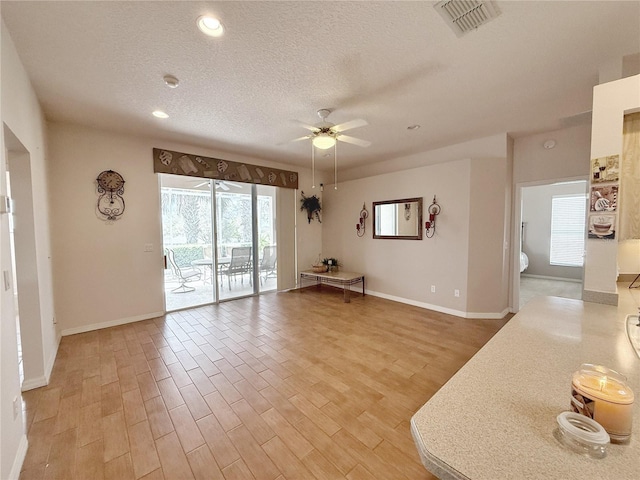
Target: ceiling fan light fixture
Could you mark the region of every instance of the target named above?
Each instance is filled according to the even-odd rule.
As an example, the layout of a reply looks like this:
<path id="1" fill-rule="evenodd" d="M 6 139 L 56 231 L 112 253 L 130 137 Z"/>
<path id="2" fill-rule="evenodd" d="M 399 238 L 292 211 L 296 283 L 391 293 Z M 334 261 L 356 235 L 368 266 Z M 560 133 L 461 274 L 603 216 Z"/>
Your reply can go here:
<path id="1" fill-rule="evenodd" d="M 336 139 L 328 134 L 319 134 L 313 138 L 312 142 L 315 147 L 324 150 L 328 149 L 332 147 L 336 144 Z"/>
<path id="2" fill-rule="evenodd" d="M 206 35 L 214 37 L 218 37 L 222 36 L 224 32 L 224 28 L 221 22 L 217 18 L 210 16 L 204 15 L 206 16 L 200 16 L 197 20 L 197 24 L 200 31 Z"/>

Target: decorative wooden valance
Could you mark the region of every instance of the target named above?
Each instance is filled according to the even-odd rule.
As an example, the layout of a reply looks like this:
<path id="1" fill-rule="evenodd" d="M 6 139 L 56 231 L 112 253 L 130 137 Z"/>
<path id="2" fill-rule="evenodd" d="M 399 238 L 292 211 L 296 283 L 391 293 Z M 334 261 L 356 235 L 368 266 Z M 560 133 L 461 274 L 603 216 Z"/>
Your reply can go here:
<path id="1" fill-rule="evenodd" d="M 153 148 L 153 154 L 154 172 L 232 181 L 236 182 L 262 184 L 294 189 L 298 189 L 298 172 L 283 170 L 269 167 L 260 166 L 220 159 L 189 154 L 162 149 Z"/>

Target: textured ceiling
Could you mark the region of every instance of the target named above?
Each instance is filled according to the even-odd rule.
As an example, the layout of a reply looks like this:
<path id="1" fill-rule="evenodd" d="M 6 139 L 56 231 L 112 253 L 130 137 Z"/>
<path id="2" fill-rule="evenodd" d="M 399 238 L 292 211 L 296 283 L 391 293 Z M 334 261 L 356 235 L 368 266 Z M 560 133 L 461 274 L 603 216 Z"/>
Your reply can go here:
<path id="1" fill-rule="evenodd" d="M 318 123 L 315 111 L 323 107 L 334 110 L 328 119 L 335 124 L 361 117 L 370 123 L 347 134 L 373 142 L 368 148 L 340 143 L 338 151 L 341 169 L 365 165 L 502 132 L 517 135 L 560 128 L 566 120 L 591 109 L 592 88 L 598 81 L 598 69 L 611 61 L 640 51 L 640 1 L 533 1 L 496 2 L 501 14 L 497 19 L 458 39 L 432 7 L 435 2 L 418 1 L 356 2 L 296 1 L 209 2 L 189 1 L 59 2 L 1 1 L 0 11 L 48 119 L 156 137 L 296 165 L 309 166 L 310 142 L 287 143 L 309 132 L 295 122 Z M 195 27 L 197 17 L 206 13 L 216 14 L 226 26 L 226 34 L 219 39 L 203 36 Z M 180 78 L 180 87 L 171 90 L 161 80 L 166 73 Z M 155 109 L 164 109 L 171 117 L 162 121 L 149 115 Z M 421 124 L 420 130 L 406 130 L 411 124 Z"/>

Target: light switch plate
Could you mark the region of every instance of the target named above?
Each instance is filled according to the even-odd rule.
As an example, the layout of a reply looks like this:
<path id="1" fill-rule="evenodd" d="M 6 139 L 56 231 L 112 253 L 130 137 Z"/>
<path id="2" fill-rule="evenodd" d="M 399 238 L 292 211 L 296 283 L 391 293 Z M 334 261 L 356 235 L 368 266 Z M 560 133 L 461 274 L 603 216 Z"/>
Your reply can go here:
<path id="1" fill-rule="evenodd" d="M 9 271 L 5 270 L 3 272 L 4 290 L 6 291 L 10 289 L 11 287 L 10 276 Z"/>

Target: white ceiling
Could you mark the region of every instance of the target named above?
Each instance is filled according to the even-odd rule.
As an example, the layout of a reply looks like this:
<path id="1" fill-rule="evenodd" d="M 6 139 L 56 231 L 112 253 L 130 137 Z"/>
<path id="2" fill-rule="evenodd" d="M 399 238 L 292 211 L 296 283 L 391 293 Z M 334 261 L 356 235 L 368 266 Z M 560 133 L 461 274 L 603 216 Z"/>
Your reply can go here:
<path id="1" fill-rule="evenodd" d="M 560 128 L 572 118 L 591 109 L 592 88 L 598 81 L 598 71 L 603 65 L 640 51 L 640 1 L 496 1 L 501 16 L 460 39 L 455 36 L 428 1 L 279 1 L 204 2 L 199 1 L 43 2 L 1 1 L 2 16 L 49 120 L 76 123 L 169 140 L 296 165 L 310 166 L 310 142 L 287 143 L 309 132 L 295 122 L 318 123 L 315 111 L 323 107 L 334 110 L 328 119 L 335 124 L 361 117 L 370 123 L 347 134 L 373 142 L 369 148 L 339 143 L 340 168 L 360 166 L 420 152 L 471 139 L 507 132 L 515 136 Z M 205 13 L 217 14 L 227 29 L 222 38 L 206 37 L 196 29 L 196 18 Z M 178 89 L 167 88 L 161 77 L 170 73 L 181 79 Z M 164 109 L 171 117 L 163 121 L 150 116 L 153 110 Z M 411 124 L 421 124 L 420 130 L 407 130 Z"/>

